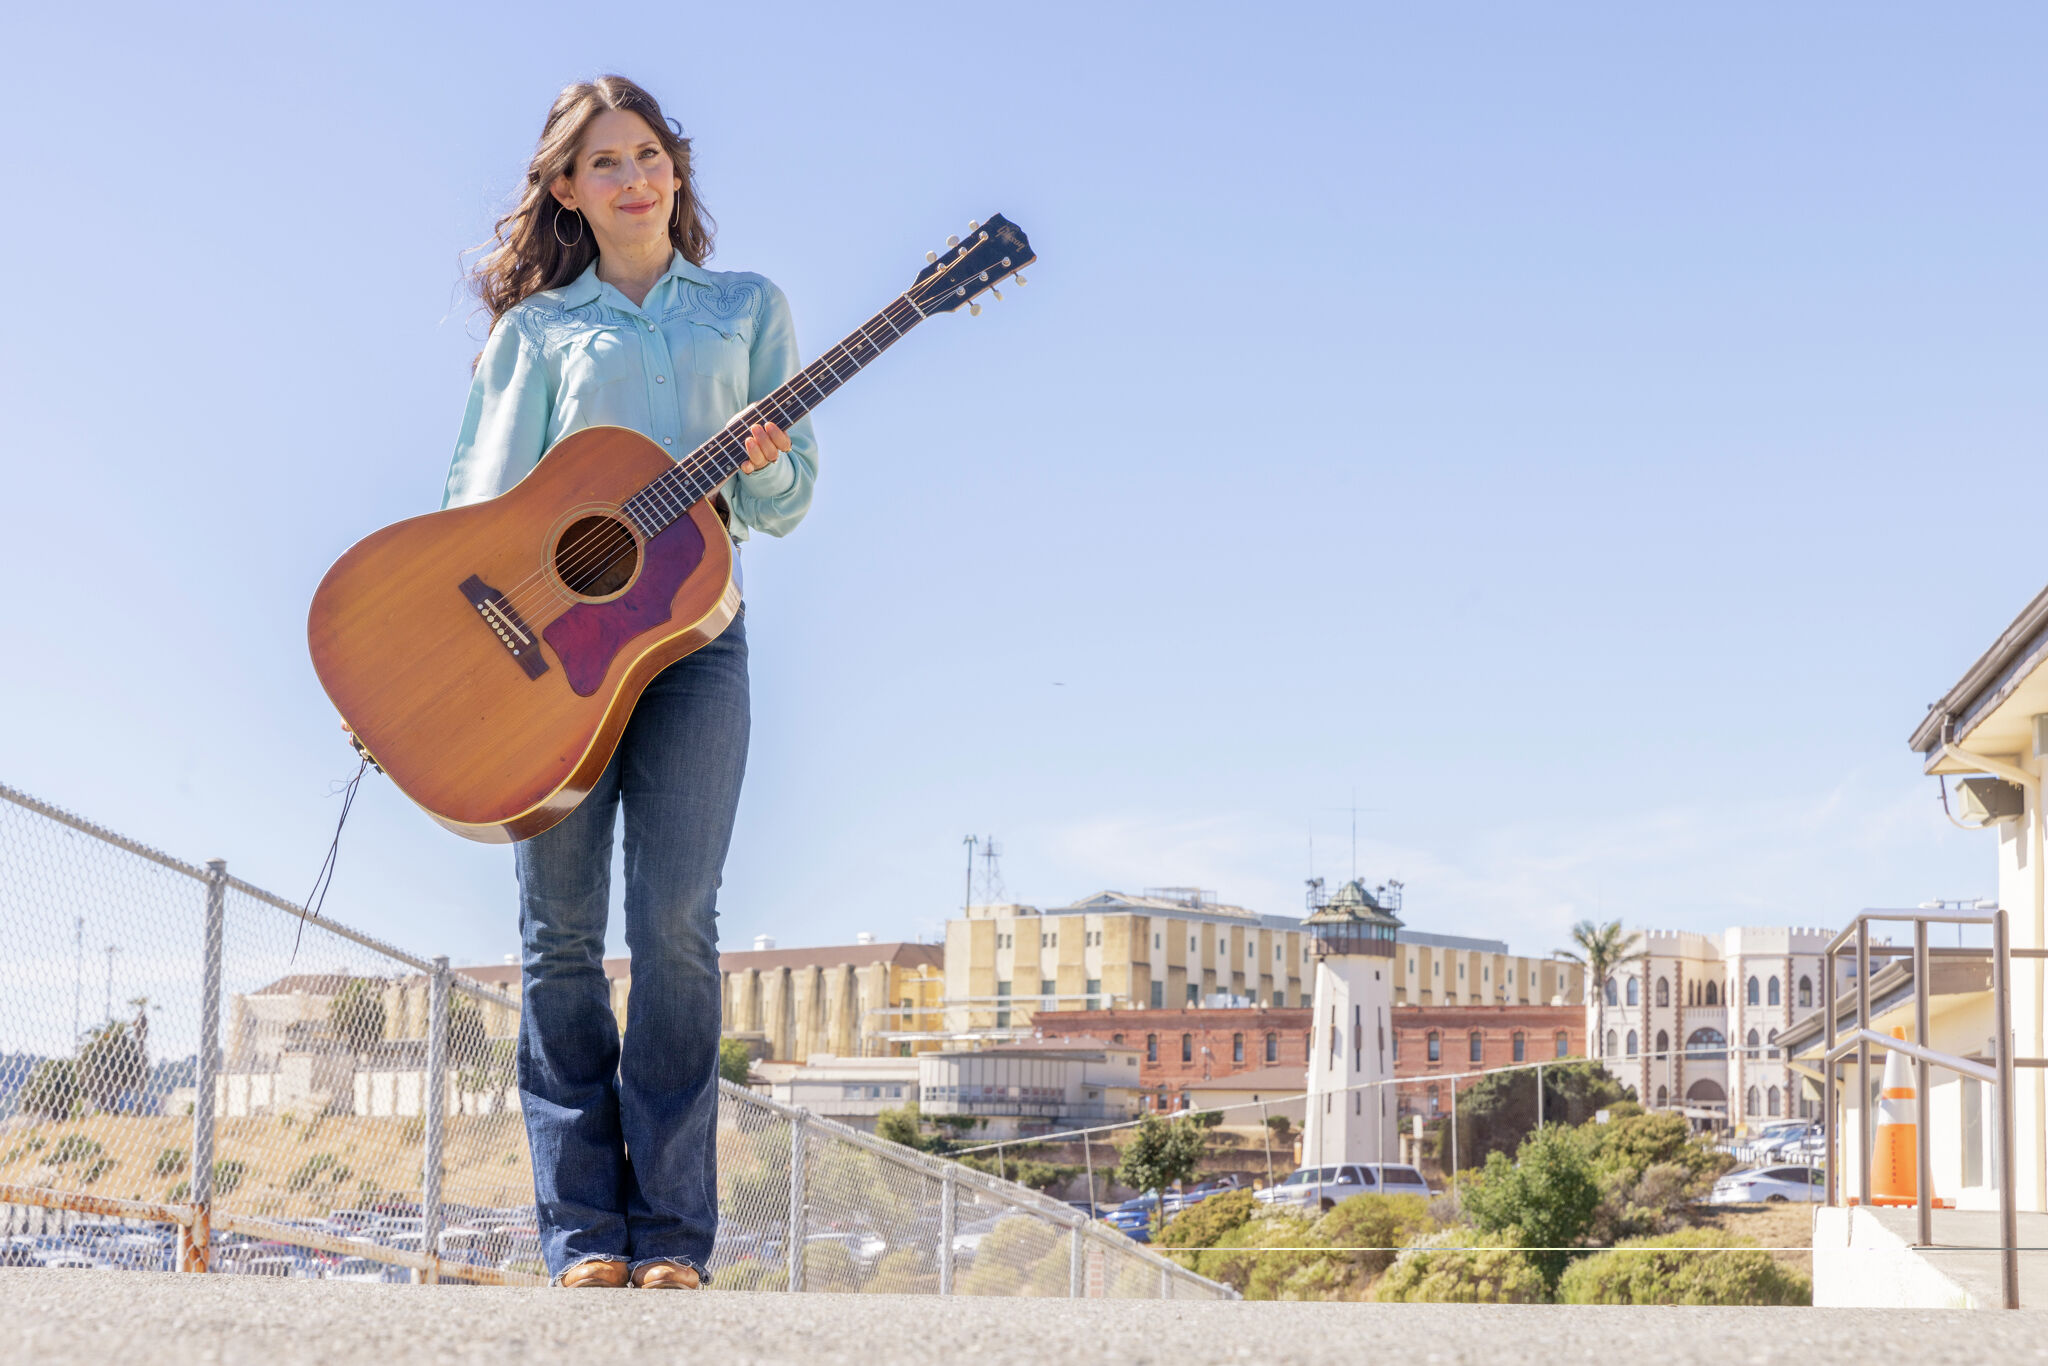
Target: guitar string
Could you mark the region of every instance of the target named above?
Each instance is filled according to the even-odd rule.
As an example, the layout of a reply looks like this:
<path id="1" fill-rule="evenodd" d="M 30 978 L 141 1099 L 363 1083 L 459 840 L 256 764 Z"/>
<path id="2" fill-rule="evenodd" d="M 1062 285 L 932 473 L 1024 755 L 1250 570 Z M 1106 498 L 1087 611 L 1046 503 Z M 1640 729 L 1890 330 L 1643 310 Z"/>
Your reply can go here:
<path id="1" fill-rule="evenodd" d="M 854 331 L 875 353 L 866 360 L 860 360 L 848 338 L 836 344 L 776 390 L 789 389 L 796 402 L 805 402 L 795 384 L 802 378 L 820 395 L 803 412 L 792 416 L 780 414 L 781 403 L 769 405 L 765 396 L 748 418 L 772 421 L 787 429 L 852 377 L 842 376 L 830 362 L 834 352 L 844 352 L 856 375 L 883 352 L 888 344 L 907 334 L 886 317 L 896 302 L 907 299 L 907 292 Z M 722 477 L 702 494 L 685 498 L 695 480 L 719 466 L 721 456 L 727 459 L 744 451 L 746 429 L 727 427 L 706 441 L 692 455 L 680 461 L 623 502 L 621 507 L 651 494 L 650 509 L 669 515 L 671 524 L 725 481 Z M 608 528 L 601 527 L 585 534 L 556 557 L 556 575 L 565 581 L 602 572 L 631 552 L 623 549 L 610 550 Z M 530 590 L 536 580 L 547 580 L 546 564 L 499 598 L 510 610 L 520 610 L 521 600 L 532 606 Z M 834 389 L 827 390 L 815 378 L 805 378 L 814 365 L 823 364 L 834 379 Z M 869 327 L 878 318 L 896 334 L 886 342 L 878 342 L 869 334 Z M 563 597 L 562 591 L 552 583 L 542 583 L 551 597 Z M 675 481 L 676 471 L 683 471 L 683 479 Z M 680 501 L 681 508 L 665 506 Z M 571 589 L 571 606 L 577 598 Z M 601 563 L 596 557 L 609 554 Z"/>
<path id="2" fill-rule="evenodd" d="M 791 426 L 882 354 L 889 344 L 908 333 L 887 317 L 898 302 L 909 302 L 907 290 L 853 332 L 874 351 L 865 361 L 855 353 L 852 336 L 834 345 L 777 389 L 788 388 L 797 402 L 804 402 L 795 386 L 800 379 L 819 391 L 819 397 L 795 417 L 783 415 L 777 426 Z M 680 483 L 687 487 L 719 466 L 721 458 L 743 453 L 746 428 L 724 428 L 624 502 L 654 492 L 657 505 L 678 500 L 685 490 L 668 484 L 682 471 Z M 556 557 L 556 574 L 566 582 L 598 574 L 633 552 L 626 549 L 610 549 L 612 523 L 587 532 Z M 536 584 L 551 598 L 564 598 L 564 591 L 548 580 L 547 564 L 499 596 L 497 602 L 537 631 L 539 625 L 525 614 L 547 604 L 533 590 Z M 767 404 L 770 393 L 747 415 L 749 428 L 756 420 L 775 421 L 782 404 Z M 726 481 L 722 477 L 705 492 L 684 502 L 670 524 Z M 807 373 L 821 363 L 834 380 L 833 389 L 826 389 Z M 895 334 L 886 342 L 878 342 L 869 332 L 878 320 Z M 852 366 L 851 374 L 841 375 L 832 361 L 837 352 Z M 572 591 L 564 611 L 580 600 Z M 656 484 L 668 485 L 656 492 Z"/>
<path id="3" fill-rule="evenodd" d="M 728 427 L 721 430 L 625 501 L 629 503 L 653 491 L 658 504 L 676 500 L 683 491 L 666 485 L 678 470 L 683 471 L 685 486 L 716 469 L 722 460 L 743 453 L 747 429 Z M 584 533 L 576 542 L 552 558 L 557 561 L 556 572 L 565 581 L 603 571 L 629 552 L 621 550 L 610 552 L 610 558 L 599 564 L 596 557 L 607 553 L 610 526 Z M 850 338 L 841 340 L 777 389 L 790 388 L 792 397 L 802 401 L 795 388 L 797 380 L 804 378 L 813 367 L 822 363 L 835 380 L 834 390 L 826 390 L 815 378 L 806 380 L 821 395 L 810 403 L 812 408 L 852 377 L 840 375 L 830 361 L 835 352 L 843 352 L 856 374 L 887 348 L 867 334 L 874 318 L 856 329 L 856 334 L 874 350 L 874 356 L 862 362 L 853 351 Z M 499 602 L 513 613 L 537 606 L 530 590 L 538 580 L 552 598 L 564 597 L 561 589 L 547 581 L 547 564 L 498 597 Z M 768 405 L 770 394 L 755 406 L 748 418 L 774 421 L 771 410 L 778 413 L 783 404 Z M 659 511 L 673 513 L 671 523 L 687 513 L 687 509 L 709 494 L 709 490 L 683 503 L 680 510 L 660 506 Z M 783 414 L 778 426 L 789 426 L 809 413 L 809 409 L 792 417 Z M 886 315 L 898 301 L 908 298 L 907 293 L 883 308 L 877 316 L 887 321 Z M 887 323 L 899 338 L 905 333 L 891 322 Z M 572 607 L 577 599 L 573 593 L 569 595 Z M 725 482 L 720 478 L 712 489 Z M 657 491 L 656 484 L 665 485 Z"/>

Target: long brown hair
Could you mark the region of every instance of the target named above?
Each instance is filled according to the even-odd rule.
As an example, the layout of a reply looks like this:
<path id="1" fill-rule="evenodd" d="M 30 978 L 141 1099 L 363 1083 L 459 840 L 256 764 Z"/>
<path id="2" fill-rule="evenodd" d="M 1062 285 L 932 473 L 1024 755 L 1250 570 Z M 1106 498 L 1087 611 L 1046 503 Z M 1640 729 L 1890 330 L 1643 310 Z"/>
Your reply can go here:
<path id="1" fill-rule="evenodd" d="M 516 208 L 496 222 L 493 242 L 471 273 L 472 284 L 489 313 L 492 326 L 511 308 L 534 293 L 562 286 L 577 278 L 599 254 L 586 222 L 578 233 L 567 225 L 576 217 L 561 210 L 550 189 L 555 179 L 570 173 L 589 124 L 603 111 L 631 112 L 644 120 L 674 164 L 679 183 L 669 225 L 669 240 L 691 263 L 701 266 L 711 254 L 715 226 L 703 209 L 694 179 L 690 140 L 664 117 L 656 100 L 635 82 L 615 74 L 565 87 L 553 103 L 528 168 L 525 189 Z"/>

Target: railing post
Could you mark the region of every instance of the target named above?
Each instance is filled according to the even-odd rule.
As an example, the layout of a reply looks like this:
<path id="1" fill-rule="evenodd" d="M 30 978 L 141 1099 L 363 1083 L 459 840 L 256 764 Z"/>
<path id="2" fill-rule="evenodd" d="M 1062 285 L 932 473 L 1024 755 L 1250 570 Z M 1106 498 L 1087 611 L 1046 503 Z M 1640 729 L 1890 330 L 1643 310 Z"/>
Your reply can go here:
<path id="1" fill-rule="evenodd" d="M 957 1220 L 957 1182 L 954 1167 L 949 1163 L 942 1172 L 939 1247 L 938 1252 L 939 1292 L 942 1296 L 954 1294 L 954 1244 Z"/>
<path id="2" fill-rule="evenodd" d="M 215 1142 L 226 862 L 222 859 L 209 860 L 204 923 L 200 1034 L 198 1042 L 193 1113 L 192 1160 L 189 1192 L 194 1211 L 192 1225 L 179 1231 L 180 1270 L 203 1273 L 210 1269 L 210 1240 Z"/>
<path id="3" fill-rule="evenodd" d="M 442 1178 L 447 1095 L 449 959 L 445 956 L 436 956 L 429 980 L 428 1036 L 425 1086 L 423 1090 L 424 1141 L 422 1215 L 422 1250 L 432 1268 L 420 1277 L 425 1283 L 439 1283 L 438 1244 L 442 1222 Z"/>
<path id="4" fill-rule="evenodd" d="M 1544 1100 L 1543 1077 L 1543 1064 L 1539 1063 L 1535 1065 L 1536 1099 L 1536 1127 L 1539 1132 L 1544 1126 Z"/>
<path id="5" fill-rule="evenodd" d="M 1917 1241 L 1924 1247 L 1932 1244 L 1932 1183 L 1930 1097 L 1930 1067 L 1925 1059 L 1914 1059 L 1916 1082 L 1916 1191 Z M 1933 989 L 1928 941 L 1928 922 L 1923 919 L 1914 921 L 1914 937 L 1915 1043 L 1924 1049 L 1930 1047 L 1929 1000 Z"/>
<path id="6" fill-rule="evenodd" d="M 1871 1202 L 1871 1173 L 1874 1136 L 1875 1107 L 1870 1100 L 1870 1048 L 1867 1038 L 1859 1038 L 1857 1049 L 1857 1101 L 1859 1150 L 1858 1181 L 1860 1203 L 1867 1208 Z M 1859 1030 L 1867 1033 L 1870 1027 L 1869 972 L 1869 919 L 1859 917 L 1856 943 L 1857 955 L 1857 1022 Z"/>
<path id="7" fill-rule="evenodd" d="M 807 1225 L 807 1113 L 798 1113 L 791 1121 L 790 1194 L 785 1250 L 788 1290 L 795 1293 L 804 1289 L 804 1243 Z"/>
<path id="8" fill-rule="evenodd" d="M 1837 1064 L 1833 1057 L 1836 1040 L 1836 954 L 1831 945 L 1823 955 L 1822 991 L 1824 1028 L 1822 1125 L 1827 1148 L 1827 1159 L 1824 1163 L 1824 1203 L 1831 1207 L 1839 1204 L 1840 1194 L 1839 1171 L 1846 1154 L 1841 1125 L 1836 1114 Z"/>
<path id="9" fill-rule="evenodd" d="M 1996 1046 L 2000 1206 L 2001 1277 L 2004 1308 L 2019 1308 L 2017 1248 L 2014 1095 L 2014 1068 L 2009 986 L 2010 964 L 2008 913 L 2001 908 L 1993 914 L 1993 987 Z"/>
<path id="10" fill-rule="evenodd" d="M 1160 1299 L 1173 1299 L 1170 1267 L 1162 1265 L 1160 1272 Z"/>
<path id="11" fill-rule="evenodd" d="M 1072 1230 L 1072 1240 L 1070 1252 L 1070 1275 L 1069 1298 L 1083 1298 L 1085 1291 L 1085 1277 L 1084 1244 L 1089 1220 L 1084 1216 L 1076 1218 Z"/>

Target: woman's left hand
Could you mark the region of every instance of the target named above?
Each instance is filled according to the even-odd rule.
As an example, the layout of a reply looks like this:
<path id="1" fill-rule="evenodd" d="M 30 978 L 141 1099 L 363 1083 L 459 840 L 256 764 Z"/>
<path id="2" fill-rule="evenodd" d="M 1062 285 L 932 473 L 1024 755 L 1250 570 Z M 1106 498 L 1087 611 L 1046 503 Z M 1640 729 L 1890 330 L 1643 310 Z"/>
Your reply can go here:
<path id="1" fill-rule="evenodd" d="M 791 450 L 792 444 L 787 434 L 778 426 L 770 421 L 751 425 L 745 444 L 747 459 L 741 468 L 744 473 L 756 472 L 772 464 L 781 453 Z"/>

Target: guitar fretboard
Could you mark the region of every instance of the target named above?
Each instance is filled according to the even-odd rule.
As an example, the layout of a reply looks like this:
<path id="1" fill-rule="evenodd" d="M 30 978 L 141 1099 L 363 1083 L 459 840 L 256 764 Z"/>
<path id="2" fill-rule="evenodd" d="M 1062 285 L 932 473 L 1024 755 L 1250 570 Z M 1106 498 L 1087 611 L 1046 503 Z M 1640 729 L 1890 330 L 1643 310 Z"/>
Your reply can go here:
<path id="1" fill-rule="evenodd" d="M 622 504 L 622 508 L 645 537 L 653 537 L 726 482 L 747 460 L 744 445 L 749 426 L 768 420 L 786 430 L 923 320 L 924 314 L 905 296 L 900 296 L 780 386 L 736 415 L 722 430 Z"/>

